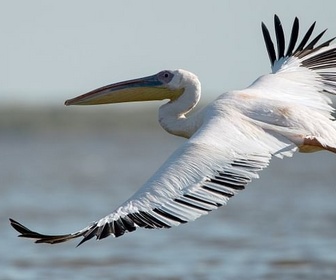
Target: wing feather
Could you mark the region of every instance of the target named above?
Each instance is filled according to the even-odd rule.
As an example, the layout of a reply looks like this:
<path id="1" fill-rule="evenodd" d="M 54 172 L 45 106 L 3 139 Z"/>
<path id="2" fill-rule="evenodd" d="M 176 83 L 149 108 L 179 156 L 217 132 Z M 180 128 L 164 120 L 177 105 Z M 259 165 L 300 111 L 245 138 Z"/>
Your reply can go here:
<path id="1" fill-rule="evenodd" d="M 274 63 L 276 60 L 276 55 L 273 42 L 270 35 L 269 31 L 264 23 L 262 21 L 262 30 L 264 38 L 265 43 L 269 57 L 272 67 Z"/>
<path id="2" fill-rule="evenodd" d="M 285 40 L 284 33 L 281 22 L 278 16 L 276 14 L 274 17 L 274 23 L 276 34 L 277 43 L 278 51 L 278 59 L 284 56 L 285 44 Z"/>
<path id="3" fill-rule="evenodd" d="M 291 56 L 294 48 L 296 44 L 298 38 L 299 28 L 299 22 L 297 17 L 296 16 L 292 27 L 291 35 L 288 48 L 286 55 L 287 56 Z"/>
<path id="4" fill-rule="evenodd" d="M 238 119 L 233 123 L 217 117 L 212 117 L 198 132 L 173 154 L 142 188 L 111 214 L 97 221 L 81 231 L 71 234 L 55 236 L 51 235 L 45 235 L 32 231 L 15 221 L 11 221 L 16 230 L 20 232 L 22 237 L 33 238 L 39 243 L 58 243 L 82 236 L 83 238 L 79 245 L 94 237 L 101 240 L 111 235 L 118 237 L 139 227 L 154 229 L 159 228 L 168 228 L 194 220 L 225 204 L 254 178 L 258 178 L 258 172 L 267 166 L 273 154 L 277 152 L 280 146 L 284 148 L 290 144 L 280 141 L 252 123 Z M 238 130 L 243 137 L 237 138 L 236 134 Z M 215 142 L 209 138 L 220 139 L 223 141 Z M 222 131 L 226 131 L 225 135 Z"/>
<path id="5" fill-rule="evenodd" d="M 310 27 L 301 41 L 299 45 L 295 51 L 294 50 L 294 54 L 300 53 L 304 48 L 312 34 L 316 24 L 316 22 L 314 22 Z"/>

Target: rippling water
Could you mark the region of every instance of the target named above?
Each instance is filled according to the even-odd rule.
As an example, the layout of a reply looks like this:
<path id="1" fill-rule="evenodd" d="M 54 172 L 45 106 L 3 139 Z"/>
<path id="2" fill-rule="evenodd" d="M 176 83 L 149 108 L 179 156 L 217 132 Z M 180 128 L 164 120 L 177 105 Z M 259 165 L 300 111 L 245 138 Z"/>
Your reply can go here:
<path id="1" fill-rule="evenodd" d="M 230 200 L 229 204 L 194 222 L 168 230 L 139 230 L 119 238 L 108 238 L 98 242 L 93 240 L 77 248 L 76 241 L 57 245 L 34 244 L 30 240 L 17 238 L 17 233 L 9 226 L 8 217 L 19 220 L 29 227 L 45 233 L 66 233 L 77 230 L 108 213 L 131 195 L 153 172 L 183 140 L 167 134 L 155 123 L 156 112 L 151 110 L 142 113 L 134 112 L 129 117 L 121 111 L 130 108 L 125 106 L 115 114 L 110 107 L 97 113 L 90 109 L 74 109 L 70 111 L 2 109 L 0 124 L 1 132 L 0 139 L 1 159 L 0 163 L 1 197 L 0 209 L 1 229 L 0 246 L 1 250 L 0 279 L 177 279 L 306 279 L 336 279 L 336 156 L 323 152 L 307 155 L 297 154 L 292 159 L 272 161 L 271 166 L 261 173 L 261 179 L 253 181 L 247 189 Z"/>

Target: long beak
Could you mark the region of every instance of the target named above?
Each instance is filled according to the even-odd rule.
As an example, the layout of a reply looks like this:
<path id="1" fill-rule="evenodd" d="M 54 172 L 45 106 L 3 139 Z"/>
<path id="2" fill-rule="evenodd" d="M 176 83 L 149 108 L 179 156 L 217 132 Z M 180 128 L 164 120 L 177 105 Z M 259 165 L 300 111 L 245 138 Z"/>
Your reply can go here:
<path id="1" fill-rule="evenodd" d="M 105 86 L 91 91 L 87 93 L 66 101 L 64 105 L 90 105 L 101 104 L 116 103 L 138 101 L 158 100 L 169 99 L 173 100 L 179 97 L 183 93 L 184 89 L 171 89 L 160 81 L 159 80 L 157 75 L 125 81 Z"/>

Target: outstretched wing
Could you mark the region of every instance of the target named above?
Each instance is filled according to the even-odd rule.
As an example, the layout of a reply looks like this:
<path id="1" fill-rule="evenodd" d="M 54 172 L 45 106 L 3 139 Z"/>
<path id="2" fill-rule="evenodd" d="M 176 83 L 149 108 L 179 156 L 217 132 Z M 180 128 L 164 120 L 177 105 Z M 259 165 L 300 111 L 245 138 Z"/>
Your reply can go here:
<path id="1" fill-rule="evenodd" d="M 167 228 L 191 221 L 223 205 L 240 190 L 244 189 L 247 183 L 258 176 L 257 172 L 267 166 L 273 154 L 284 155 L 291 155 L 294 147 L 289 141 L 275 137 L 252 123 L 243 119 L 238 115 L 230 115 L 225 118 L 213 117 L 190 139 L 175 152 L 140 190 L 111 214 L 97 221 L 83 230 L 70 234 L 57 236 L 40 234 L 32 231 L 15 221 L 11 219 L 12 226 L 21 233 L 21 237 L 35 238 L 37 243 L 60 243 L 83 235 L 82 243 L 94 237 L 101 239 L 111 235 L 118 237 L 139 227 L 148 228 Z"/>

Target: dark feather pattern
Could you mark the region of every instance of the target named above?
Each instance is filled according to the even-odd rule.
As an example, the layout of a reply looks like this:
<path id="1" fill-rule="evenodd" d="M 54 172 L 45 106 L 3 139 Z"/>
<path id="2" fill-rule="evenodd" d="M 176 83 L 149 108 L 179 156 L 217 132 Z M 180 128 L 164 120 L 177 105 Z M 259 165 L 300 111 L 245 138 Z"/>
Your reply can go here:
<path id="1" fill-rule="evenodd" d="M 265 24 L 262 21 L 262 30 L 267 50 L 272 67 L 273 66 L 275 61 L 276 61 L 276 55 L 273 42 L 271 38 L 270 34 Z"/>
<path id="2" fill-rule="evenodd" d="M 285 56 L 284 53 L 284 48 L 285 40 L 282 25 L 277 15 L 274 16 L 275 33 L 277 44 L 278 55 L 277 56 L 272 39 L 268 30 L 264 23 L 262 23 L 262 31 L 273 71 L 277 71 L 281 65 L 277 65 L 277 67 L 273 68 L 277 61 L 281 60 L 283 58 L 295 57 L 300 60 L 301 66 L 317 72 L 315 73 L 320 76 L 323 84 L 321 91 L 327 92 L 332 94 L 336 94 L 336 72 L 327 69 L 336 69 L 336 48 L 331 48 L 329 47 L 331 43 L 336 37 L 328 40 L 315 47 L 325 33 L 327 31 L 325 30 L 318 34 L 315 38 L 311 39 L 313 32 L 315 28 L 316 22 L 313 23 L 305 34 L 295 50 L 293 51 L 298 40 L 299 26 L 299 21 L 296 17 L 293 23 L 288 49 Z M 326 51 L 322 51 L 324 47 Z"/>
<path id="3" fill-rule="evenodd" d="M 299 21 L 296 17 L 294 21 L 291 32 L 291 35 L 286 55 L 284 54 L 285 44 L 285 39 L 281 21 L 277 15 L 275 15 L 274 18 L 275 33 L 277 44 L 278 55 L 276 55 L 274 45 L 269 32 L 265 24 L 262 22 L 262 30 L 267 50 L 272 66 L 274 65 L 275 61 L 285 57 L 294 56 L 302 58 L 308 54 L 330 45 L 330 44 L 335 38 L 329 40 L 325 42 L 319 46 L 314 48 L 316 44 L 322 37 L 326 31 L 326 30 L 323 31 L 312 40 L 308 43 L 315 28 L 316 22 L 313 23 L 308 30 L 294 52 L 293 51 L 297 42 L 299 30 Z"/>
<path id="4" fill-rule="evenodd" d="M 287 56 L 291 56 L 294 48 L 297 42 L 299 31 L 299 22 L 297 17 L 295 17 L 294 22 L 292 28 L 291 35 L 288 48 L 286 55 Z"/>
<path id="5" fill-rule="evenodd" d="M 281 22 L 278 16 L 276 14 L 274 17 L 274 22 L 276 37 L 277 41 L 278 53 L 278 59 L 281 59 L 279 58 L 284 57 L 285 43 L 285 39 L 283 30 Z"/>
<path id="6" fill-rule="evenodd" d="M 302 40 L 297 48 L 294 52 L 294 54 L 301 52 L 308 41 L 315 27 L 316 22 L 314 22 L 309 29 Z"/>
<path id="7" fill-rule="evenodd" d="M 20 233 L 19 237 L 31 238 L 36 239 L 35 243 L 45 243 L 54 244 L 64 242 L 79 237 L 84 237 L 77 246 L 93 238 L 102 239 L 111 235 L 118 237 L 128 232 L 134 231 L 137 227 L 141 227 L 150 229 L 161 228 L 171 228 L 170 222 L 173 222 L 182 224 L 188 222 L 180 217 L 178 213 L 174 213 L 165 208 L 164 206 L 145 211 L 141 211 L 130 213 L 117 219 L 98 225 L 98 221 L 84 229 L 73 234 L 59 235 L 47 235 L 38 233 L 31 230 L 14 220 L 10 219 L 11 225 Z M 255 160 L 241 159 L 236 159 L 231 164 L 231 169 L 215 172 L 212 178 L 207 178 L 204 183 L 199 189 L 199 193 L 186 193 L 177 198 L 172 201 L 178 207 L 186 208 L 192 211 L 202 211 L 206 213 L 211 211 L 225 204 L 225 200 L 235 195 L 236 192 L 244 189 L 246 184 L 252 180 L 248 176 L 240 173 L 243 171 L 254 173 L 260 170 L 264 167 L 263 163 Z M 224 203 L 214 202 L 208 194 L 214 195 L 220 197 Z"/>

